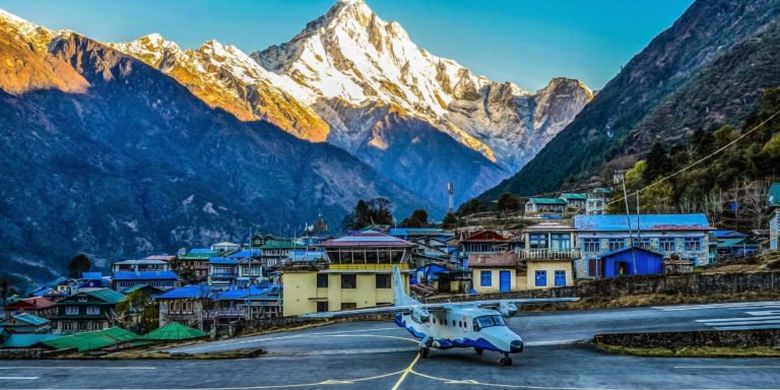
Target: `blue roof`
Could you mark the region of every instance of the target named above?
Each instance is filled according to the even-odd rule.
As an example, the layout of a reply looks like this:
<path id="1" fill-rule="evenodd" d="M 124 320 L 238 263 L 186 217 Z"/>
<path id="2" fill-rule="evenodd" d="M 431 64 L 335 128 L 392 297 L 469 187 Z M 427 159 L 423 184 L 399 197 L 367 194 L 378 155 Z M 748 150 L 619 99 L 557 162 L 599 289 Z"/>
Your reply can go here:
<path id="1" fill-rule="evenodd" d="M 723 238 L 744 238 L 748 237 L 748 234 L 740 232 L 733 230 L 716 230 L 711 233 L 715 236 L 715 237 L 720 239 Z"/>
<path id="2" fill-rule="evenodd" d="M 143 271 L 139 272 L 127 271 L 114 272 L 114 280 L 177 280 L 178 278 L 176 272 L 172 271 Z"/>
<path id="3" fill-rule="evenodd" d="M 637 219 L 639 219 L 639 229 L 645 231 L 679 231 L 692 230 L 697 231 L 712 230 L 705 214 L 640 214 L 638 217 L 635 215 L 630 216 L 631 227 L 632 231 L 637 229 Z M 574 220 L 576 230 L 593 231 L 629 231 L 628 218 L 624 215 L 577 215 Z"/>
<path id="4" fill-rule="evenodd" d="M 98 279 L 102 279 L 103 276 L 101 272 L 83 272 L 82 275 L 82 279 L 94 280 Z"/>
<path id="5" fill-rule="evenodd" d="M 609 257 L 613 255 L 627 251 L 639 251 L 648 253 L 654 255 L 654 256 L 663 257 L 663 255 L 652 251 L 637 247 L 626 247 L 622 248 L 607 252 L 601 255 L 601 258 Z"/>
<path id="6" fill-rule="evenodd" d="M 440 228 L 392 228 L 389 230 L 389 234 L 395 236 L 400 235 L 404 236 L 409 235 L 435 235 L 450 236 L 454 236 L 454 232 L 446 231 Z"/>
<path id="7" fill-rule="evenodd" d="M 187 253 L 190 254 L 194 254 L 192 255 L 201 254 L 210 254 L 214 252 L 210 249 L 212 248 L 193 248 Z"/>
<path id="8" fill-rule="evenodd" d="M 56 334 L 25 334 L 19 333 L 17 334 L 10 334 L 2 344 L 2 347 L 7 348 L 26 348 L 31 347 L 44 341 L 50 340 L 62 337 L 62 335 Z"/>
<path id="9" fill-rule="evenodd" d="M 264 288 L 259 286 L 252 285 L 247 288 L 240 288 L 232 289 L 224 291 L 217 293 L 215 299 L 218 300 L 240 300 L 252 298 L 256 298 L 266 294 L 270 291 L 273 286 Z"/>
<path id="10" fill-rule="evenodd" d="M 227 257 L 210 257 L 209 260 L 209 264 L 226 265 L 236 265 L 238 264 L 240 260 L 239 258 Z"/>
<path id="11" fill-rule="evenodd" d="M 210 296 L 211 288 L 207 285 L 189 285 L 174 289 L 160 295 L 155 299 L 171 299 L 202 298 L 206 298 Z"/>

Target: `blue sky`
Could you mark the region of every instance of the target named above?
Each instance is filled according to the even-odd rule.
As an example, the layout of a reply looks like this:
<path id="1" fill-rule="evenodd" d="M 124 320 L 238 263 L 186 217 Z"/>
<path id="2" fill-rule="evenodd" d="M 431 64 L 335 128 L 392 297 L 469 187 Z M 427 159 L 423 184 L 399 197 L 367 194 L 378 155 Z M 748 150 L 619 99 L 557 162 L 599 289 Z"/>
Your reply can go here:
<path id="1" fill-rule="evenodd" d="M 492 79 L 513 81 L 527 89 L 540 89 L 554 76 L 565 76 L 581 79 L 592 88 L 599 89 L 656 35 L 671 25 L 693 1 L 687 0 L 365 0 L 383 19 L 399 21 L 417 44 L 437 55 L 452 58 L 475 71 Z M 215 39 L 250 52 L 289 40 L 309 21 L 323 14 L 334 4 L 335 0 L 67 0 L 0 0 L 0 7 L 31 21 L 56 29 L 69 28 L 102 41 L 129 40 L 155 31 L 185 47 L 196 47 L 208 39 Z"/>

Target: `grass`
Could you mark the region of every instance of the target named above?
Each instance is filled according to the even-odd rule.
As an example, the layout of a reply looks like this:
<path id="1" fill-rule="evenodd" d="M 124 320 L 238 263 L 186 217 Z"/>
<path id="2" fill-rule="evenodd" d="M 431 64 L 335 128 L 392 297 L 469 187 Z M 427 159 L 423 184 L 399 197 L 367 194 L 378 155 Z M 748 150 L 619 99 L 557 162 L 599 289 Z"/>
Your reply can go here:
<path id="1" fill-rule="evenodd" d="M 657 347 L 653 348 L 641 348 L 602 344 L 596 344 L 597 347 L 604 351 L 611 353 L 621 354 L 645 357 L 780 357 L 780 349 L 766 346 L 758 347 L 687 347 L 675 349 Z"/>

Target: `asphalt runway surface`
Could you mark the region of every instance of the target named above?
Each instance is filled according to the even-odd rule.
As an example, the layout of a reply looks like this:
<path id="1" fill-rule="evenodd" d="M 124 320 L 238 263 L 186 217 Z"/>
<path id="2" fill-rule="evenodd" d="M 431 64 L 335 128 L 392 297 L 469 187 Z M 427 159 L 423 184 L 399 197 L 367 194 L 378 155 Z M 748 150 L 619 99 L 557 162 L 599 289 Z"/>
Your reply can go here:
<path id="1" fill-rule="evenodd" d="M 780 328 L 780 302 L 749 303 L 526 314 L 511 318 L 508 325 L 523 337 L 527 346 L 525 352 L 513 356 L 514 367 L 502 367 L 497 364 L 500 354 L 487 352 L 480 356 L 467 349 L 433 350 L 429 358 L 418 358 L 417 342 L 404 330 L 389 322 L 364 322 L 342 323 L 316 328 L 178 347 L 173 352 L 211 352 L 260 347 L 268 351 L 267 356 L 251 359 L 198 361 L 184 360 L 106 361 L 85 360 L 81 361 L 0 361 L 0 389 L 282 389 L 286 388 L 361 389 L 408 389 L 509 388 L 538 390 L 653 389 L 780 389 L 780 358 L 645 358 L 606 354 L 578 341 L 591 338 L 596 333 L 613 332 L 711 329 Z"/>

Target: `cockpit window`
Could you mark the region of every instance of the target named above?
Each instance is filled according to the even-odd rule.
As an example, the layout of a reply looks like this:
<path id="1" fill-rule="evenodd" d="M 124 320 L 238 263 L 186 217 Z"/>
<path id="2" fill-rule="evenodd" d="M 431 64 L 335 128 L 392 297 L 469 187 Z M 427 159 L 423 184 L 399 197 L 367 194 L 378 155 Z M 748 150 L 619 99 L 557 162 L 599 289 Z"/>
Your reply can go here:
<path id="1" fill-rule="evenodd" d="M 485 328 L 493 326 L 505 326 L 506 324 L 502 316 L 498 315 L 489 315 L 485 316 L 481 316 L 474 319 L 475 324 L 478 325 L 478 328 Z"/>

